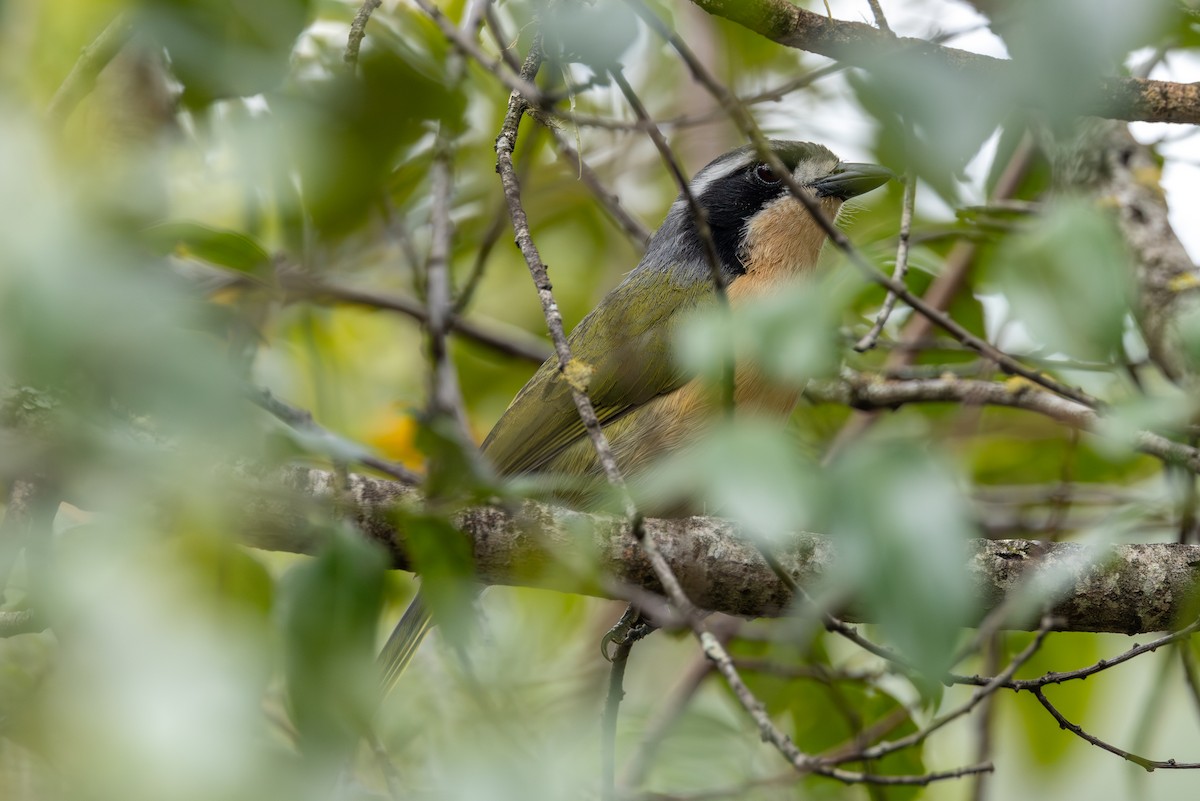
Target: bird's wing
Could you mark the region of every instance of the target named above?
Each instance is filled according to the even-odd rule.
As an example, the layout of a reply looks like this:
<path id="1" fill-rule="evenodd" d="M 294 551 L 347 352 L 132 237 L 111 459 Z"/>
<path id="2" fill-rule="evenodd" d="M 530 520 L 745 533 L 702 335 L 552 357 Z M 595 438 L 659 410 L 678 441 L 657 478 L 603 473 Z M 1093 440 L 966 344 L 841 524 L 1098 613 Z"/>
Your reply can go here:
<path id="1" fill-rule="evenodd" d="M 602 425 L 610 423 L 658 396 L 669 393 L 686 383 L 690 377 L 678 366 L 671 351 L 675 324 L 682 313 L 713 297 L 711 285 L 704 282 L 682 282 L 667 271 L 638 270 L 616 288 L 576 328 L 569 339 L 573 358 L 592 368 L 587 391 Z M 566 381 L 560 374 L 557 357 L 549 358 L 514 399 L 481 447 L 486 457 L 501 474 L 536 472 L 586 434 Z"/>

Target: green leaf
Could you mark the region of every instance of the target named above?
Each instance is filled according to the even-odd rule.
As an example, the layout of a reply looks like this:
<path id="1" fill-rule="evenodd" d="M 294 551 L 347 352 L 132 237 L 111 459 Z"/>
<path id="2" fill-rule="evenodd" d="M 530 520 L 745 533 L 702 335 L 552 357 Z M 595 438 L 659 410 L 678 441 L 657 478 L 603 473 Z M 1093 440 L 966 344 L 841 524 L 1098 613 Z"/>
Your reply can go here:
<path id="1" fill-rule="evenodd" d="M 699 513 L 723 516 L 737 521 L 745 533 L 770 547 L 810 521 L 822 495 L 820 475 L 813 464 L 807 461 L 784 433 L 783 424 L 751 417 L 720 422 L 693 446 L 669 457 L 633 488 L 640 509 L 656 510 L 686 508 Z"/>
<path id="2" fill-rule="evenodd" d="M 182 102 L 189 107 L 202 107 L 222 98 L 254 95 L 271 89 L 284 81 L 295 41 L 310 20 L 311 0 L 141 0 L 143 23 L 157 42 L 169 52 L 173 74 L 184 86 Z"/>
<path id="3" fill-rule="evenodd" d="M 828 519 L 823 526 L 838 548 L 838 567 L 831 583 L 843 599 L 848 595 L 864 605 L 870 620 L 877 621 L 891 643 L 916 663 L 927 676 L 936 680 L 948 667 L 962 627 L 973 618 L 977 603 L 963 568 L 966 540 L 974 534 L 969 506 L 959 491 L 953 472 L 939 458 L 909 441 L 860 444 L 832 466 Z"/>
<path id="4" fill-rule="evenodd" d="M 460 647 L 466 643 L 475 629 L 474 600 L 479 591 L 473 581 L 474 567 L 471 543 L 468 537 L 452 525 L 445 517 L 402 510 L 398 512 L 397 527 L 404 532 L 406 548 L 421 579 L 421 594 L 433 617 L 449 641 Z"/>
<path id="5" fill-rule="evenodd" d="M 1005 240 L 997 250 L 992 273 L 1012 305 L 1014 316 L 1027 328 L 1031 336 L 1045 348 L 1083 359 L 1108 360 L 1119 354 L 1132 292 L 1129 260 L 1122 241 L 1110 216 L 1081 200 L 1062 200 L 1023 232 Z"/>
<path id="6" fill-rule="evenodd" d="M 837 333 L 842 315 L 858 290 L 858 285 L 832 270 L 771 295 L 756 298 L 729 311 L 717 306 L 692 315 L 681 326 L 676 345 L 676 356 L 686 369 L 716 385 L 721 379 L 723 365 L 732 344 L 739 369 L 754 364 L 775 384 L 785 387 L 801 387 L 810 379 L 831 375 L 839 365 L 840 355 Z"/>
<path id="7" fill-rule="evenodd" d="M 375 636 L 383 598 L 385 561 L 382 553 L 352 530 L 335 528 L 319 555 L 291 569 L 280 584 L 288 699 L 302 748 L 315 756 L 338 762 L 351 752 L 373 715 L 378 699 L 378 678 L 375 666 Z"/>
<path id="8" fill-rule="evenodd" d="M 188 221 L 172 221 L 151 226 L 142 232 L 142 240 L 156 252 L 166 256 L 171 254 L 189 256 L 216 265 L 252 275 L 261 275 L 270 266 L 271 258 L 267 251 L 252 238 L 231 230 L 212 227 L 200 223 Z"/>

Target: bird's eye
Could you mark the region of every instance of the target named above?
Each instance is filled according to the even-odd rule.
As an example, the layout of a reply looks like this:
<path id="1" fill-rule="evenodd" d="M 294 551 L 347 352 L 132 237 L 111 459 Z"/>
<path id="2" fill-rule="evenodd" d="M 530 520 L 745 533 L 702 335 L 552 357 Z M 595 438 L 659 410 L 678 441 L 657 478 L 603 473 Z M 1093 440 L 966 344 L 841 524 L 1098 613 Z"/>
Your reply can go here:
<path id="1" fill-rule="evenodd" d="M 779 184 L 780 180 L 768 164 L 764 163 L 759 163 L 755 169 L 755 177 L 766 185 L 774 186 Z"/>

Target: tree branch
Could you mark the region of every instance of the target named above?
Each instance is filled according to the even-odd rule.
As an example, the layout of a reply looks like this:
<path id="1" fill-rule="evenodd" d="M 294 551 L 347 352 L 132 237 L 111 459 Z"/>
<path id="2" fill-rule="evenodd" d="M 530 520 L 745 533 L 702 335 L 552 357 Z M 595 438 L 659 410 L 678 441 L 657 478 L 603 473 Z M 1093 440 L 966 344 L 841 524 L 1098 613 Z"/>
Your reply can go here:
<path id="1" fill-rule="evenodd" d="M 921 39 L 899 38 L 864 23 L 835 20 L 797 7 L 786 0 L 692 0 L 695 4 L 710 14 L 730 20 L 780 44 L 826 56 L 859 67 L 876 67 L 891 54 L 902 52 L 920 57 L 938 68 L 971 74 L 983 87 L 997 80 L 1007 80 L 1007 74 L 1015 68 L 1013 62 L 937 45 Z M 1079 91 L 1077 113 L 1124 120 L 1139 120 L 1153 122 L 1200 123 L 1200 83 L 1185 84 L 1147 79 L 1097 76 L 1095 84 Z"/>
<path id="2" fill-rule="evenodd" d="M 1012 540 L 975 540 L 964 551 L 965 567 L 973 582 L 979 620 L 1014 591 L 1051 582 L 1058 594 L 1047 612 L 1062 621 L 1057 630 L 1136 633 L 1171 629 L 1194 616 L 1193 604 L 1200 575 L 1200 546 L 1163 543 L 1104 546 Z M 476 574 L 482 583 L 545 588 L 600 597 L 615 595 L 601 577 L 660 593 L 661 588 L 645 553 L 628 535 L 628 523 L 621 518 L 581 513 L 528 501 L 517 508 L 479 507 L 461 511 L 455 522 L 473 541 Z M 651 519 L 644 524 L 690 599 L 700 608 L 748 617 L 785 615 L 791 605 L 791 595 L 752 544 L 731 523 L 713 518 L 697 517 L 677 520 Z M 296 467 L 287 469 L 282 479 L 286 493 L 249 481 L 243 542 L 267 550 L 313 553 L 322 545 L 322 530 L 311 525 L 305 506 L 296 502 L 297 494 L 326 505 L 337 491 L 336 477 L 324 470 Z M 366 537 L 385 548 L 394 568 L 412 570 L 404 532 L 395 526 L 394 508 L 421 503 L 417 490 L 399 482 L 350 474 L 347 489 L 357 522 Z M 813 587 L 833 572 L 836 560 L 835 545 L 822 537 L 799 533 L 776 554 L 784 569 L 800 586 Z M 1037 619 L 1005 622 L 1007 627 L 1037 628 Z M 842 613 L 855 619 L 854 608 Z"/>

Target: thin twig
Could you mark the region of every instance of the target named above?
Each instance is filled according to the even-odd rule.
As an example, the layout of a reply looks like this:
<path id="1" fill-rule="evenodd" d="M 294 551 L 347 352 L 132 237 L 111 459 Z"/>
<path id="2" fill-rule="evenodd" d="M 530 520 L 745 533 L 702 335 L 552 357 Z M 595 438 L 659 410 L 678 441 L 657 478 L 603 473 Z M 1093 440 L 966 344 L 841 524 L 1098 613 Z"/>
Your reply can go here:
<path id="1" fill-rule="evenodd" d="M 944 261 L 944 266 L 922 297 L 930 307 L 945 310 L 964 287 L 978 250 L 977 242 L 964 240 L 956 243 Z M 888 370 L 910 365 L 931 339 L 934 323 L 927 317 L 918 313 L 911 317 L 902 329 L 899 343 L 882 343 L 895 349 L 884 362 Z M 1003 169 L 992 194 L 992 200 L 1007 199 L 1014 196 L 1034 160 L 1037 151 L 1032 134 L 1027 129 L 1023 134 L 1020 142 Z M 860 413 L 854 413 L 841 428 L 828 448 L 822 460 L 822 464 L 829 464 L 852 442 L 862 436 L 881 416 L 877 413 Z"/>
<path id="2" fill-rule="evenodd" d="M 977 405 L 992 405 L 1023 409 L 1047 416 L 1069 426 L 1092 432 L 1101 428 L 1101 416 L 1082 404 L 1023 384 L 1013 385 L 1009 382 L 973 381 L 954 378 L 905 381 L 876 381 L 847 372 L 843 381 L 815 383 L 806 388 L 805 394 L 810 400 L 845 404 L 859 410 L 894 409 L 907 403 L 942 402 L 965 402 Z M 1200 473 L 1200 450 L 1144 429 L 1134 434 L 1132 444 L 1135 450 L 1158 458 L 1165 462 L 1183 465 L 1194 472 Z"/>
<path id="3" fill-rule="evenodd" d="M 642 785 L 662 742 L 670 730 L 683 714 L 706 678 L 714 672 L 714 665 L 701 653 L 687 667 L 666 701 L 651 720 L 642 727 L 642 735 L 622 773 L 621 786 L 627 791 Z M 714 633 L 724 644 L 732 639 L 742 622 L 736 618 L 727 618 L 713 626 Z"/>
<path id="4" fill-rule="evenodd" d="M 512 74 L 505 62 L 492 58 L 483 52 L 476 41 L 453 24 L 440 9 L 435 6 L 428 0 L 413 0 L 434 22 L 453 46 L 482 65 L 486 70 L 497 78 L 513 92 L 522 97 L 522 102 L 537 107 L 542 106 L 541 93 L 530 81 L 523 77 L 524 71 L 519 75 Z"/>
<path id="5" fill-rule="evenodd" d="M 443 415 L 455 420 L 464 440 L 468 439 L 468 427 L 456 370 L 448 352 L 447 342 L 448 322 L 452 300 L 450 286 L 449 269 L 452 235 L 450 219 L 450 196 L 453 184 L 451 176 L 451 146 L 444 131 L 439 131 L 435 144 L 435 153 L 431 169 L 432 191 L 431 226 L 431 244 L 426 267 L 426 293 L 427 325 L 431 362 L 429 408 L 434 414 Z"/>
<path id="6" fill-rule="evenodd" d="M 645 126 L 646 131 L 675 181 L 686 204 L 702 245 L 719 308 L 725 314 L 729 314 L 729 303 L 727 293 L 728 280 L 724 273 L 706 211 L 692 192 L 689 182 L 665 138 L 648 113 L 620 68 L 612 67 L 610 73 L 638 118 Z M 735 401 L 736 379 L 736 367 L 732 340 L 722 360 L 721 387 L 722 406 L 729 413 L 733 412 Z"/>
<path id="7" fill-rule="evenodd" d="M 1001 683 L 1002 687 L 1016 691 L 1033 691 L 1048 686 L 1083 679 L 1114 667 L 1142 655 L 1187 638 L 1200 629 L 1200 617 L 1186 627 L 1142 645 L 1136 645 L 1114 658 L 1101 660 L 1080 670 L 1047 673 L 1034 679 L 1020 680 L 1009 679 Z M 977 686 L 985 686 L 995 682 L 995 677 L 966 676 L 951 674 L 946 678 L 950 683 Z"/>
<path id="8" fill-rule="evenodd" d="M 878 28 L 885 33 L 894 35 L 887 21 L 879 0 L 867 0 Z"/>
<path id="9" fill-rule="evenodd" d="M 363 4 L 357 11 L 351 23 L 346 46 L 343 56 L 343 61 L 352 71 L 356 68 L 362 41 L 365 36 L 365 29 L 372 13 L 380 7 L 382 0 L 364 0 Z"/>
<path id="10" fill-rule="evenodd" d="M 615 780 L 616 764 L 616 744 L 617 728 L 620 704 L 624 697 L 623 681 L 630 653 L 637 638 L 628 636 L 619 642 L 612 656 L 607 697 L 602 715 L 601 732 L 601 784 L 601 801 L 614 801 L 617 797 Z M 631 604 L 625 615 L 636 614 L 636 607 Z"/>
<path id="11" fill-rule="evenodd" d="M 402 465 L 376 456 L 365 447 L 330 431 L 317 424 L 310 412 L 279 400 L 269 390 L 248 386 L 244 392 L 251 401 L 295 430 L 304 434 L 325 450 L 328 455 L 336 461 L 354 462 L 379 471 L 401 482 L 412 485 L 419 483 L 420 475 Z"/>
<path id="12" fill-rule="evenodd" d="M 897 254 L 892 276 L 893 280 L 903 283 L 907 275 L 910 240 L 915 199 L 916 175 L 910 170 L 905 177 Z M 864 352 L 871 349 L 875 346 L 882 331 L 893 311 L 897 300 L 896 294 L 889 289 L 871 330 L 853 347 L 857 352 Z"/>
<path id="13" fill-rule="evenodd" d="M 564 380 L 571 374 L 572 356 L 565 332 L 561 313 L 553 294 L 547 271 L 530 233 L 528 220 L 522 204 L 519 184 L 512 158 L 520 121 L 528 105 L 520 90 L 515 89 L 510 95 L 507 111 L 495 144 L 497 167 L 513 226 L 516 243 L 521 251 L 535 285 Z M 568 380 L 571 396 L 609 484 L 617 491 L 628 519 L 635 530 L 641 529 L 641 519 L 616 462 L 613 452 L 582 382 Z M 541 63 L 540 40 L 535 42 L 522 67 L 520 78 L 522 84 L 531 85 Z"/>
<path id="14" fill-rule="evenodd" d="M 1200 769 L 1200 763 L 1184 763 L 1171 759 L 1163 761 L 1154 760 L 1134 754 L 1109 743 L 1087 732 L 1080 726 L 1069 721 L 1048 699 L 1041 688 L 1035 688 L 1030 691 L 1044 708 L 1053 716 L 1060 726 L 1093 745 L 1140 766 L 1148 772 L 1158 769 Z"/>
<path id="15" fill-rule="evenodd" d="M 311 301 L 331 301 L 401 313 L 424 324 L 428 322 L 428 311 L 420 302 L 407 297 L 384 294 L 323 283 L 311 276 L 298 270 L 285 269 L 278 272 L 280 282 L 286 291 L 297 294 Z M 513 328 L 511 333 L 496 330 L 493 325 L 483 325 L 451 313 L 445 320 L 449 330 L 504 354 L 539 364 L 552 354 L 551 349 L 542 341 L 519 329 Z"/>
<path id="16" fill-rule="evenodd" d="M 991 759 L 993 748 L 993 732 L 995 713 L 996 697 L 993 693 L 984 700 L 975 722 L 976 737 L 975 748 L 975 761 L 987 761 Z M 999 662 L 1001 635 L 994 631 L 989 637 L 984 649 L 985 671 L 993 674 L 999 670 Z M 971 801 L 984 801 L 991 783 L 989 775 L 981 774 L 972 778 L 970 796 Z"/>
<path id="17" fill-rule="evenodd" d="M 78 59 L 52 98 L 47 107 L 47 116 L 53 125 L 61 127 L 81 100 L 91 92 L 101 71 L 122 49 L 133 33 L 132 16 L 128 13 L 121 13 L 108 25 L 94 41 L 82 50 Z"/>
<path id="18" fill-rule="evenodd" d="M 735 663 L 740 670 L 766 674 L 788 679 L 809 680 L 826 684 L 835 682 L 858 683 L 876 681 L 888 673 L 887 669 L 877 668 L 870 668 L 859 670 L 837 670 L 818 664 L 790 664 L 759 658 L 736 658 Z"/>
<path id="19" fill-rule="evenodd" d="M 494 4 L 488 0 L 484 9 L 484 17 L 485 23 L 495 42 L 503 60 L 516 75 L 520 73 L 522 64 L 515 51 L 516 39 L 509 39 L 505 34 L 503 25 L 497 14 Z"/>
<path id="20" fill-rule="evenodd" d="M 935 718 L 928 724 L 908 736 L 864 749 L 850 759 L 878 759 L 895 752 L 918 745 L 935 732 L 951 722 L 969 713 L 987 698 L 1003 687 L 1023 664 L 1027 662 L 1041 646 L 1056 622 L 1051 616 L 1045 616 L 1036 635 L 1029 645 L 1013 658 L 1005 670 L 993 677 L 991 681 L 977 689 L 968 700 L 957 707 Z"/>
<path id="21" fill-rule="evenodd" d="M 559 151 L 566 159 L 581 180 L 608 213 L 616 224 L 635 245 L 640 250 L 645 251 L 652 233 L 623 207 L 616 194 L 608 190 L 595 172 L 582 158 L 561 131 L 547 125 Z"/>

